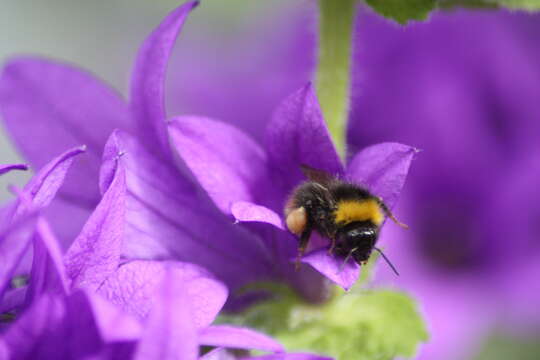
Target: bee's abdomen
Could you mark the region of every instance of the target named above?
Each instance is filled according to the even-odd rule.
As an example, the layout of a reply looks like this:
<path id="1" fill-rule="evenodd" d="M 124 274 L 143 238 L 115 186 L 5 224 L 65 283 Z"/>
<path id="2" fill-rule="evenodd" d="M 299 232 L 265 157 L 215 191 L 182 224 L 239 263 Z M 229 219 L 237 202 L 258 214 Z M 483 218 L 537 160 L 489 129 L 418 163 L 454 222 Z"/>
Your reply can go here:
<path id="1" fill-rule="evenodd" d="M 354 222 L 360 222 L 369 221 L 377 226 L 381 225 L 384 218 L 379 205 L 375 199 L 359 200 L 355 199 L 353 200 L 347 200 L 339 201 L 334 214 L 336 223 L 344 225 Z"/>

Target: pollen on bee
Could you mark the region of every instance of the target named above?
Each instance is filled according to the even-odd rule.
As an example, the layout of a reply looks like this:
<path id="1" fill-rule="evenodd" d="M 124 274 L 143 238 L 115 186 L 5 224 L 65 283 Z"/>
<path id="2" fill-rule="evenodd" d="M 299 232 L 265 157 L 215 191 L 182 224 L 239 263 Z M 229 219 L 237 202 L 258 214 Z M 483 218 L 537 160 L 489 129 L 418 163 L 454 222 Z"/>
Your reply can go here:
<path id="1" fill-rule="evenodd" d="M 286 218 L 286 225 L 289 231 L 297 235 L 301 234 L 304 230 L 306 226 L 307 222 L 307 215 L 306 211 L 304 207 L 298 207 L 300 208 L 291 209 L 287 211 Z"/>

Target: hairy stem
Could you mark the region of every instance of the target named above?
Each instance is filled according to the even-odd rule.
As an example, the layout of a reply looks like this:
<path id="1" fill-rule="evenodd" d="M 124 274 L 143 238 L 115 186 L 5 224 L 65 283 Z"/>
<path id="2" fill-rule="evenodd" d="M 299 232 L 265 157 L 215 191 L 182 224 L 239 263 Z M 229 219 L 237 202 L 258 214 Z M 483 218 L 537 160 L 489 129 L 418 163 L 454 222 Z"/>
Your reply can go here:
<path id="1" fill-rule="evenodd" d="M 320 17 L 319 28 L 318 64 L 316 71 L 316 85 L 318 97 L 322 108 L 323 114 L 336 147 L 342 158 L 346 155 L 346 133 L 350 96 L 351 54 L 353 25 L 356 0 L 319 0 Z"/>

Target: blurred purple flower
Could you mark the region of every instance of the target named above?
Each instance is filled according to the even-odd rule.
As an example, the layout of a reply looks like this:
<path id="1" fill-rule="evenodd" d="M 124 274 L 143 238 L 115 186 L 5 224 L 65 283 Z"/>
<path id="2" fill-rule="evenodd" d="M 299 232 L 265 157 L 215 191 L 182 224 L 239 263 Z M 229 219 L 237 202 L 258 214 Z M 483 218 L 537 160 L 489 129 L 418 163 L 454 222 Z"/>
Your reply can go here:
<path id="1" fill-rule="evenodd" d="M 535 41 L 540 31 L 538 16 L 511 14 L 503 12 L 458 12 L 434 15 L 431 21 L 401 29 L 375 17 L 360 14 L 355 62 L 355 92 L 348 135 L 352 150 L 386 139 L 410 143 L 426 151 L 414 168 L 417 175 L 405 194 L 402 215 L 411 225 L 411 232 L 395 236 L 404 238 L 393 242 L 392 251 L 398 258 L 394 259 L 403 274 L 398 283 L 419 295 L 432 328 L 430 344 L 426 345 L 423 358 L 454 359 L 467 352 L 485 335 L 487 328 L 502 320 L 509 331 L 518 319 L 539 324 L 539 232 L 540 207 L 535 198 L 537 181 L 539 177 L 540 109 L 538 100 L 540 73 L 540 52 Z"/>
<path id="2" fill-rule="evenodd" d="M 347 171 L 343 169 L 329 137 L 311 86 L 303 88 L 285 101 L 268 127 L 265 149 L 231 126 L 206 119 L 192 117 L 173 120 L 167 128 L 164 106 L 164 81 L 167 62 L 176 38 L 189 12 L 196 4 L 191 2 L 173 11 L 144 42 L 139 52 L 133 73 L 129 106 L 112 92 L 87 74 L 71 67 L 39 59 L 23 59 L 12 61 L 6 68 L 0 81 L 0 108 L 8 129 L 29 161 L 38 165 L 57 148 L 82 143 L 88 144 L 88 156 L 75 166 L 58 196 L 62 203 L 49 211 L 48 218 L 60 233 L 65 249 L 99 199 L 100 192 L 97 186 L 99 155 L 108 135 L 117 127 L 105 150 L 105 155 L 122 153 L 126 171 L 126 232 L 120 256 L 127 259 L 175 259 L 193 262 L 203 266 L 219 276 L 233 292 L 247 283 L 270 280 L 290 282 L 304 297 L 318 302 L 325 296 L 323 278 L 307 266 L 297 274 L 290 263 L 297 246 L 294 238 L 283 230 L 280 214 L 288 193 L 303 179 L 299 169 L 302 163 L 365 183 L 391 206 L 395 203 L 415 150 L 399 144 L 383 144 L 364 150 L 351 163 Z M 358 276 L 358 266 L 352 261 L 340 272 L 340 259 L 329 258 L 322 250 L 306 256 L 305 261 L 346 289 Z M 250 228 L 234 226 L 230 218 L 219 213 L 185 171 L 185 166 L 177 163 L 169 144 L 168 130 L 173 138 L 173 145 L 220 210 L 239 221 L 272 223 L 277 230 L 254 225 Z M 108 171 L 100 173 L 99 186 L 102 194 L 112 180 Z M 104 279 L 81 279 L 98 282 Z"/>

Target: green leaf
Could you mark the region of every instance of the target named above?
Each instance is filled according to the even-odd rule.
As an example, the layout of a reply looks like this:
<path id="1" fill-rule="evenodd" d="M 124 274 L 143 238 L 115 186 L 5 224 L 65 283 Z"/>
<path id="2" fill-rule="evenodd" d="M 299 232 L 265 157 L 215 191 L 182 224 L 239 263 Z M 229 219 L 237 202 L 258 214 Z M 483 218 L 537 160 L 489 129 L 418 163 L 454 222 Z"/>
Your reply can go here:
<path id="1" fill-rule="evenodd" d="M 445 10 L 457 8 L 480 9 L 507 8 L 513 10 L 522 10 L 531 12 L 540 10 L 540 0 L 365 0 L 374 10 L 380 14 L 401 24 L 405 24 L 411 20 L 425 20 L 432 11 L 438 9 L 443 9 Z"/>
<path id="2" fill-rule="evenodd" d="M 366 0 L 367 4 L 380 14 L 401 24 L 405 24 L 411 20 L 426 20 L 429 14 L 436 6 L 436 0 Z"/>
<path id="3" fill-rule="evenodd" d="M 506 7 L 510 9 L 512 9 L 519 10 L 517 9 L 532 11 L 536 10 L 540 10 L 540 1 L 538 0 L 499 0 L 495 1 L 492 1 L 498 4 L 500 6 Z M 493 2 L 488 0 L 487 2 Z"/>
<path id="4" fill-rule="evenodd" d="M 522 10 L 532 12 L 540 10 L 540 0 L 438 0 L 438 7 L 442 9 L 450 9 L 459 7 L 472 9 L 479 8 L 489 9 L 490 8 L 507 8 L 513 10 Z"/>
<path id="5" fill-rule="evenodd" d="M 491 9 L 498 8 L 498 4 L 494 1 L 486 0 L 439 0 L 438 5 L 439 9 L 447 10 L 451 10 L 457 8 L 480 9 Z"/>
<path id="6" fill-rule="evenodd" d="M 388 360 L 398 357 L 413 357 L 416 353 L 419 344 L 426 341 L 428 336 L 424 323 L 417 309 L 416 303 L 407 294 L 388 290 L 359 291 L 346 293 L 336 288 L 336 295 L 325 305 L 311 305 L 300 303 L 292 291 L 284 291 L 276 301 L 267 302 L 249 309 L 240 317 L 229 317 L 221 320 L 225 322 L 254 327 L 266 332 L 275 337 L 284 344 L 288 351 L 308 351 L 326 355 L 342 360 L 369 360 L 373 359 Z"/>
<path id="7" fill-rule="evenodd" d="M 529 360 L 537 360 L 540 353 L 540 339 L 537 333 L 520 334 L 522 335 L 516 337 L 516 334 L 507 334 L 500 332 L 496 332 L 488 338 L 477 355 L 472 358 L 475 360 L 506 360 L 510 359 Z"/>

